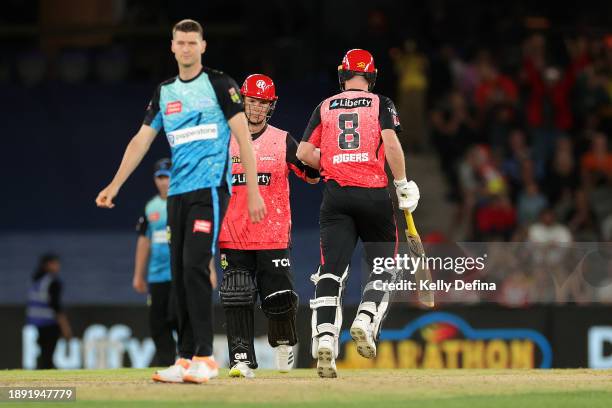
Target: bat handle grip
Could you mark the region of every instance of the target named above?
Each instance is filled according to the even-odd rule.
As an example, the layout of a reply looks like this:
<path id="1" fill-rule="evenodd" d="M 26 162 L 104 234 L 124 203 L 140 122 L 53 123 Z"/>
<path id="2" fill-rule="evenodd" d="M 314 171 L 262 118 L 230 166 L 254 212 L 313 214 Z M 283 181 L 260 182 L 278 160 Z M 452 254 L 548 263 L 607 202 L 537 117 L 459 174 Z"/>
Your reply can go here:
<path id="1" fill-rule="evenodd" d="M 412 215 L 409 210 L 404 210 L 404 213 L 407 226 L 407 229 L 410 235 L 418 236 L 418 234 Z"/>

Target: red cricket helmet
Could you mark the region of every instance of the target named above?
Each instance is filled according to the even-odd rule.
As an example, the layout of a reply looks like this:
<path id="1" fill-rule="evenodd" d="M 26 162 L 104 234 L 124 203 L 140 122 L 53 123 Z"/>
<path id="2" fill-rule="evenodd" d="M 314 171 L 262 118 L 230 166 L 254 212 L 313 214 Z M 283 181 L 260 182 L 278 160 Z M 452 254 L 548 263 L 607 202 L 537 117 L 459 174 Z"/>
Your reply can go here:
<path id="1" fill-rule="evenodd" d="M 274 83 L 270 77 L 262 74 L 252 74 L 246 78 L 240 90 L 242 95 L 244 96 L 271 101 L 275 101 L 279 98 L 276 96 Z"/>
<path id="2" fill-rule="evenodd" d="M 345 89 L 344 85 L 346 81 L 356 75 L 361 75 L 368 81 L 369 85 L 368 90 L 371 91 L 374 87 L 377 73 L 377 69 L 375 68 L 373 56 L 367 51 L 362 49 L 352 49 L 347 52 L 342 60 L 342 64 L 338 68 L 338 74 L 340 86 L 340 89 L 344 91 Z"/>
<path id="3" fill-rule="evenodd" d="M 270 101 L 270 106 L 266 115 L 266 121 L 269 120 L 275 108 L 276 102 L 278 98 L 275 91 L 275 86 L 273 80 L 268 76 L 261 74 L 252 74 L 246 78 L 240 90 L 241 94 L 245 97 L 249 97 L 263 100 Z M 247 118 L 248 120 L 248 113 Z"/>

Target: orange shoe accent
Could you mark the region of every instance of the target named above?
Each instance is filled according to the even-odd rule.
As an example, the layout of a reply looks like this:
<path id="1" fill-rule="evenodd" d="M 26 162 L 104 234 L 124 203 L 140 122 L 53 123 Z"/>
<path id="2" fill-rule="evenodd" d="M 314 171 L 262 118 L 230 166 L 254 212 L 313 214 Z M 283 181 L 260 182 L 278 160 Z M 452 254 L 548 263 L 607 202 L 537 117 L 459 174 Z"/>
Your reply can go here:
<path id="1" fill-rule="evenodd" d="M 190 365 L 191 361 L 183 358 L 179 358 L 175 363 L 181 365 L 183 368 L 188 369 Z"/>
<path id="2" fill-rule="evenodd" d="M 217 363 L 212 356 L 208 356 L 204 357 L 195 356 L 191 359 L 194 361 L 203 362 L 207 364 L 211 369 L 218 369 L 219 367 Z"/>
<path id="3" fill-rule="evenodd" d="M 162 379 L 159 375 L 160 374 L 154 373 L 152 377 L 152 380 L 156 382 L 158 382 L 165 383 L 166 381 Z"/>
<path id="4" fill-rule="evenodd" d="M 209 380 L 210 379 L 206 377 L 204 378 L 197 378 L 190 375 L 186 375 L 183 377 L 183 381 L 186 382 L 198 384 L 207 383 Z"/>

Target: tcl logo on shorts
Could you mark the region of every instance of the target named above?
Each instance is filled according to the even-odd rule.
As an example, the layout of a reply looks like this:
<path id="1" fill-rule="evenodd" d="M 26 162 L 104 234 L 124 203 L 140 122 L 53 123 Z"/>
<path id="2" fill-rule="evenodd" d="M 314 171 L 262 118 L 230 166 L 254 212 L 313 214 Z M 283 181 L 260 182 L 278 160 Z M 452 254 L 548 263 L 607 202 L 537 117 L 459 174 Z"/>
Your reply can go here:
<path id="1" fill-rule="evenodd" d="M 332 163 L 335 164 L 351 162 L 365 162 L 369 161 L 369 156 L 367 152 L 365 153 L 360 153 L 340 154 L 334 155 L 332 159 Z"/>
<path id="2" fill-rule="evenodd" d="M 212 225 L 211 221 L 205 220 L 195 220 L 194 222 L 193 229 L 193 233 L 200 232 L 210 234 Z"/>
<path id="3" fill-rule="evenodd" d="M 284 267 L 288 267 L 290 266 L 290 262 L 288 258 L 283 258 L 281 259 L 273 259 L 272 262 L 273 263 L 275 267 L 283 266 Z"/>
<path id="4" fill-rule="evenodd" d="M 160 213 L 158 212 L 154 212 L 150 214 L 149 213 L 148 219 L 150 222 L 154 222 L 159 221 L 160 217 Z"/>
<path id="5" fill-rule="evenodd" d="M 172 101 L 174 102 L 169 102 L 166 106 L 166 110 L 165 114 L 168 115 L 176 113 L 180 113 L 182 110 L 182 105 L 181 101 Z"/>

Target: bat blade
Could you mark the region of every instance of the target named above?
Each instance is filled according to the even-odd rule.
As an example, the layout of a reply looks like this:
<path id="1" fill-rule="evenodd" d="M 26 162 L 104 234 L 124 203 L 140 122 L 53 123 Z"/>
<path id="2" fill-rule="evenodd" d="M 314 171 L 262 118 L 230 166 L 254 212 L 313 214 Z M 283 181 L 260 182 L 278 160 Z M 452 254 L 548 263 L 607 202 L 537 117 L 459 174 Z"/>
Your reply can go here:
<path id="1" fill-rule="evenodd" d="M 433 291 L 428 289 L 420 290 L 421 282 L 425 281 L 432 282 L 431 271 L 421 262 L 414 275 L 417 286 L 417 293 L 419 302 L 425 306 L 431 308 L 435 307 L 434 295 Z M 410 252 L 412 256 L 422 258 L 424 262 L 425 254 L 424 249 L 419 235 L 417 231 L 411 214 L 408 210 L 404 210 L 404 213 L 408 227 L 405 231 Z"/>

